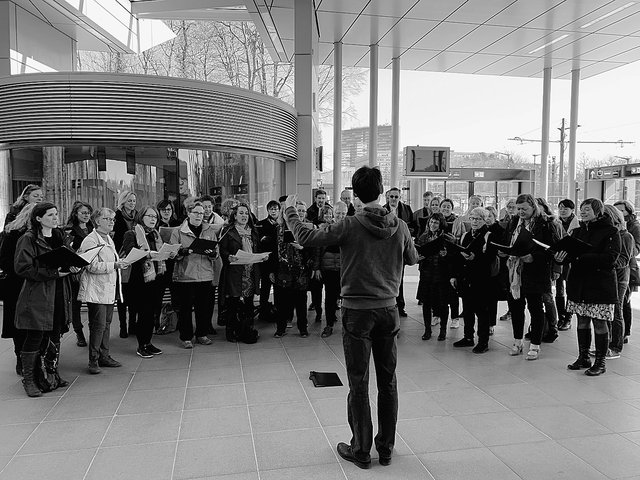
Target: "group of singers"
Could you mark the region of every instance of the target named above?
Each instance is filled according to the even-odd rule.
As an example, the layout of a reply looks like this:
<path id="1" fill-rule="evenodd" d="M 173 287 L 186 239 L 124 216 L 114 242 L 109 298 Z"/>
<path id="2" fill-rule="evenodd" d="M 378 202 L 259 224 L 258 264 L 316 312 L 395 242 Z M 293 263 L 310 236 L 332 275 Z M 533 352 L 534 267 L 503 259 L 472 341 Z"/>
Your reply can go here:
<path id="1" fill-rule="evenodd" d="M 135 333 L 138 343 L 136 354 L 149 359 L 163 352 L 152 344 L 167 287 L 178 316 L 177 328 L 183 348 L 211 344 L 216 293 L 219 302 L 217 323 L 224 326 L 227 341 L 253 343 L 259 338 L 254 326 L 254 296 L 260 294 L 259 317 L 276 323 L 275 338 L 285 336 L 295 313 L 300 337 L 308 337 L 307 294 L 310 290 L 316 322 L 326 321 L 321 337 L 332 336 L 340 295 L 340 248 L 304 248 L 295 241 L 282 216 L 284 197 L 267 203 L 267 217 L 259 222 L 246 203 L 226 199 L 218 215 L 212 196 L 185 200 L 185 218 L 179 219 L 172 202 L 164 199 L 156 205 L 139 205 L 134 192 L 121 191 L 115 210 L 76 201 L 65 225 L 60 225 L 57 206 L 44 199 L 41 187 L 29 184 L 7 214 L 0 252 L 0 266 L 5 274 L 3 338 L 13 338 L 17 371 L 29 396 L 41 396 L 36 369 L 46 348 L 54 348 L 57 369 L 61 336 L 72 324 L 79 346 L 89 346 L 89 373 L 98 374 L 102 369 L 122 366 L 110 356 L 109 339 L 113 311 L 117 307 L 121 338 Z M 545 200 L 525 193 L 506 203 L 502 213 L 490 206 L 484 208 L 481 197 L 470 196 L 468 212 L 458 217 L 454 212 L 454 201 L 424 193 L 424 207 L 414 213 L 402 202 L 400 189 L 388 190 L 386 208 L 410 225 L 422 256 L 417 297 L 422 306 L 425 329 L 422 340 L 430 340 L 433 325 L 440 325 L 438 340 L 445 341 L 451 312 L 450 328 L 457 328 L 460 316 L 464 323 L 464 334 L 454 347 L 473 347 L 473 353 L 486 353 L 496 320 L 498 300 L 506 300 L 510 310 L 502 318 L 512 321 L 514 339 L 510 355 L 524 354 L 524 339 L 529 339 L 526 360 L 538 359 L 542 342 L 554 342 L 560 330 L 570 329 L 572 314 L 577 314 L 578 359 L 567 367 L 593 376 L 605 373 L 605 359 L 618 357 L 631 331 L 630 293 L 640 284 L 635 256 L 640 250 L 640 226 L 631 203 L 623 200 L 609 206 L 594 198 L 581 202 L 578 213 L 572 200 L 561 200 L 556 218 Z M 315 191 L 313 205 L 298 204 L 299 217 L 313 229 L 362 213 L 363 205 L 346 189 L 332 207 L 324 190 Z M 64 246 L 78 253 L 98 251 L 85 268 L 51 268 L 39 256 Z M 568 234 L 589 246 L 577 253 L 553 247 Z M 238 263 L 238 251 L 271 253 L 262 263 Z M 524 252 L 515 252 L 512 247 L 525 234 L 540 243 Z M 80 310 L 82 302 L 87 304 L 89 339 L 84 336 Z M 190 248 L 196 238 L 216 242 L 205 251 Z M 165 243 L 178 247 L 167 258 L 158 253 Z M 127 258 L 134 248 L 148 253 L 132 263 Z M 406 316 L 402 287 L 397 301 L 401 316 Z M 525 306 L 530 314 L 530 331 L 525 335 Z M 595 341 L 595 362 L 590 361 L 592 335 Z M 274 305 L 268 303 L 272 286 Z M 56 370 L 60 386 L 66 385 Z"/>

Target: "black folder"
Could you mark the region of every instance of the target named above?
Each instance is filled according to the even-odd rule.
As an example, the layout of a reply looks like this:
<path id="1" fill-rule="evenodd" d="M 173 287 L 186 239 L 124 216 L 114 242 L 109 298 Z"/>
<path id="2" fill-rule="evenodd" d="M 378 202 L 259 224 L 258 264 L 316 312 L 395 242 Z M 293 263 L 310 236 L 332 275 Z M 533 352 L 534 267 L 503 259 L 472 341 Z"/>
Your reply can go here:
<path id="1" fill-rule="evenodd" d="M 523 228 L 513 244 L 514 245 L 504 245 L 493 242 L 489 242 L 499 250 L 511 256 L 519 256 L 517 257 L 525 256 L 542 247 L 534 242 L 533 237 L 529 231 Z"/>
<path id="2" fill-rule="evenodd" d="M 459 253 L 463 253 L 468 254 L 472 253 L 475 249 L 476 245 L 479 243 L 484 242 L 485 235 L 479 235 L 470 242 L 467 246 L 463 246 L 450 240 L 446 240 L 446 246 L 451 248 Z M 471 235 L 470 231 L 467 235 Z"/>
<path id="3" fill-rule="evenodd" d="M 337 374 L 332 372 L 322 372 L 310 371 L 310 375 L 309 377 L 312 381 L 315 387 L 325 387 L 342 386 L 343 384 Z"/>
<path id="4" fill-rule="evenodd" d="M 52 268 L 62 268 L 63 270 L 67 270 L 71 267 L 76 267 L 80 268 L 89 265 L 89 263 L 69 248 L 65 246 L 63 246 L 37 256 L 36 259 Z"/>
<path id="5" fill-rule="evenodd" d="M 547 245 L 541 242 L 534 240 L 534 242 L 542 248 L 552 253 L 558 253 L 556 252 L 566 251 L 568 257 L 574 258 L 585 253 L 588 253 L 593 248 L 592 245 L 570 235 L 564 237 L 554 244 L 552 245 Z"/>
<path id="6" fill-rule="evenodd" d="M 219 242 L 211 240 L 196 238 L 191 244 L 188 248 L 194 252 L 199 254 L 206 255 L 205 252 L 207 250 L 214 250 L 218 243 Z"/>
<path id="7" fill-rule="evenodd" d="M 419 254 L 424 257 L 429 257 L 437 254 L 445 248 L 445 238 L 441 235 L 432 240 L 429 241 L 424 244 L 416 246 L 416 249 Z"/>

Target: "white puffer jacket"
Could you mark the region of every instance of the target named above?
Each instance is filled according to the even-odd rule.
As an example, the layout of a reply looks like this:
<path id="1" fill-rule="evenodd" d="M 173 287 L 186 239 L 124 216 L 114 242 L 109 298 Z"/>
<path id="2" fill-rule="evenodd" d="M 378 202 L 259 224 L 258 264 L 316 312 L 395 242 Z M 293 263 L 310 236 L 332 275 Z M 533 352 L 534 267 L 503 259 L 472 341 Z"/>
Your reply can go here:
<path id="1" fill-rule="evenodd" d="M 115 264 L 119 259 L 113 240 L 108 235 L 106 241 L 94 230 L 84 239 L 79 250 L 79 254 L 99 245 L 105 245 L 89 265 L 82 270 L 78 297 L 78 301 L 100 304 L 112 304 L 116 298 L 116 293 L 122 291 L 119 271 L 115 268 Z"/>

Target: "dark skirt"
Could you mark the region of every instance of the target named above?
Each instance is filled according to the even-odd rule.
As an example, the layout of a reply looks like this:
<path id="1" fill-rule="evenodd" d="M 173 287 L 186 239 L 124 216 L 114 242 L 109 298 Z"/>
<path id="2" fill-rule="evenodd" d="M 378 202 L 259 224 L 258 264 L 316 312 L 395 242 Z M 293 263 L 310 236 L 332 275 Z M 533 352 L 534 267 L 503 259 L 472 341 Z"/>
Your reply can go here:
<path id="1" fill-rule="evenodd" d="M 435 306 L 448 304 L 449 288 L 449 282 L 447 281 L 434 282 L 426 278 L 428 276 L 425 271 L 420 271 L 420 279 L 417 291 L 417 299 Z"/>

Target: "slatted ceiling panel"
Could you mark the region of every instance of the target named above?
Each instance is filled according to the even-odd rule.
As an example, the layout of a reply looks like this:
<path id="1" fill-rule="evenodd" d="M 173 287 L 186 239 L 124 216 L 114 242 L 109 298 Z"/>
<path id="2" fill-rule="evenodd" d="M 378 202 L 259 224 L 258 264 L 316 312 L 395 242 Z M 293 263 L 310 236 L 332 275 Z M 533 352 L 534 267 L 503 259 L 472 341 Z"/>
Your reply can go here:
<path id="1" fill-rule="evenodd" d="M 638 3 L 632 8 L 637 11 L 633 13 L 624 9 L 625 17 L 615 22 L 609 22 L 608 19 L 593 25 L 591 28 L 600 27 L 597 31 L 599 33 L 611 34 L 634 35 L 640 36 L 640 10 L 640 3 Z"/>
<path id="2" fill-rule="evenodd" d="M 513 32 L 514 27 L 483 25 L 471 31 L 449 47 L 451 50 L 463 52 L 469 52 L 473 53 L 478 52 Z"/>
<path id="3" fill-rule="evenodd" d="M 160 142 L 168 144 L 224 146 L 255 150 L 292 158 L 296 157 L 297 116 L 291 108 L 274 100 L 262 101 L 259 96 L 230 93 L 224 89 L 183 87 L 172 82 L 144 83 L 131 82 L 131 76 L 125 76 L 127 81 L 118 81 L 115 75 L 111 81 L 87 81 L 87 75 L 58 76 L 59 81 L 32 81 L 33 76 L 11 77 L 0 82 L 0 145 L 35 139 L 48 140 L 56 139 L 91 142 L 97 140 L 120 141 L 130 143 Z"/>
<path id="4" fill-rule="evenodd" d="M 640 60 L 640 48 L 634 48 L 623 53 L 610 58 L 609 61 L 618 62 L 631 63 Z"/>
<path id="5" fill-rule="evenodd" d="M 394 46 L 404 49 L 408 48 L 412 46 L 429 31 L 434 28 L 439 23 L 436 21 L 421 20 L 406 18 L 402 18 L 379 42 L 380 46 L 390 47 Z"/>
<path id="6" fill-rule="evenodd" d="M 458 52 L 441 52 L 424 64 L 419 67 L 418 70 L 425 70 L 430 71 L 434 70 L 439 71 L 445 71 L 471 56 L 473 54 Z"/>
<path id="7" fill-rule="evenodd" d="M 519 28 L 486 47 L 480 53 L 508 55 L 514 54 L 519 51 L 530 51 L 538 46 L 543 44 L 552 39 L 553 32 L 549 30 L 541 30 L 535 29 Z"/>
<path id="8" fill-rule="evenodd" d="M 479 54 L 475 54 L 469 57 L 468 57 L 461 62 L 448 69 L 447 72 L 456 73 L 465 73 L 469 71 L 475 71 L 484 66 L 498 60 L 503 57 L 497 55 Z"/>
<path id="9" fill-rule="evenodd" d="M 513 3 L 518 0 L 468 0 L 449 17 L 446 19 L 449 21 L 480 24 L 485 23 L 491 23 L 490 19 Z"/>
<path id="10" fill-rule="evenodd" d="M 520 56 L 508 56 L 502 58 L 483 68 L 473 73 L 488 75 L 501 75 L 508 71 L 512 70 L 515 68 L 531 62 L 538 61 L 535 59 L 531 59 L 530 57 Z"/>
<path id="11" fill-rule="evenodd" d="M 374 16 L 360 15 L 353 25 L 342 39 L 343 43 L 366 45 L 376 44 L 386 33 L 390 31 L 395 24 L 399 22 L 399 18 Z"/>
<path id="12" fill-rule="evenodd" d="M 583 54 L 583 57 L 588 60 L 599 61 L 617 61 L 610 57 L 617 55 L 621 50 L 620 43 L 624 42 L 626 47 L 632 49 L 635 47 L 640 47 L 640 37 L 633 37 L 631 38 L 619 39 L 613 42 L 591 50 Z"/>
<path id="13" fill-rule="evenodd" d="M 467 0 L 454 0 L 436 1 L 422 0 L 407 12 L 407 17 L 412 18 L 434 20 L 443 20 L 448 19 L 449 16 L 454 15 L 458 8 L 467 2 Z M 389 3 L 393 3 L 391 0 Z"/>

